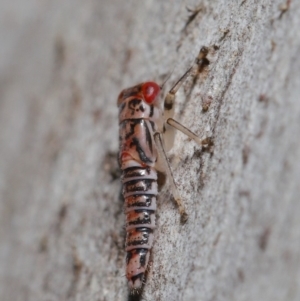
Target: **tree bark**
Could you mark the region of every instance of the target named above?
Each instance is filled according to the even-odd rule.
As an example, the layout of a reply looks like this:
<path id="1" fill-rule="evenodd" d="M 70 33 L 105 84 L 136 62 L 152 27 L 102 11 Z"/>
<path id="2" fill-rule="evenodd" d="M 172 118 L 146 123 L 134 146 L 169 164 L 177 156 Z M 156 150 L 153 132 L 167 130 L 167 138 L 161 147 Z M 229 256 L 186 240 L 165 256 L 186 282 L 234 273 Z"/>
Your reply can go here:
<path id="1" fill-rule="evenodd" d="M 168 89 L 188 69 L 202 46 L 209 47 L 209 64 L 197 78 L 186 82 L 176 97 L 176 119 L 201 136 L 211 135 L 214 143 L 208 151 L 200 152 L 199 147 L 181 134 L 176 134 L 176 142 L 169 155 L 175 178 L 189 215 L 188 223 L 181 225 L 179 215 L 166 184 L 159 197 L 152 261 L 143 295 L 143 300 L 183 300 L 187 301 L 238 300 L 291 301 L 300 299 L 300 100 L 300 2 L 280 0 L 246 1 L 188 1 L 57 0 L 53 1 L 15 0 L 13 4 L 1 0 L 0 113 L 0 295 L 2 301 L 107 300 L 126 300 L 123 204 L 120 200 L 120 183 L 116 158 L 118 147 L 118 123 L 116 99 L 122 89 L 147 80 L 155 80 L 160 83 L 172 72 L 167 84 Z"/>

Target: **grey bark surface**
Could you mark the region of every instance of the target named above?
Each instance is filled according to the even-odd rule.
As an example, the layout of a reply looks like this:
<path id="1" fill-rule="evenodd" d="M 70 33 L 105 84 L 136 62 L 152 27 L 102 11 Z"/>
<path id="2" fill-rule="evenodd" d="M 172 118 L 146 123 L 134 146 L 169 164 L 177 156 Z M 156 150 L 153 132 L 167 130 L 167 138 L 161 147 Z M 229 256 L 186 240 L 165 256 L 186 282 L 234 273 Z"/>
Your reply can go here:
<path id="1" fill-rule="evenodd" d="M 178 211 L 166 186 L 162 191 L 159 200 L 152 262 L 143 296 L 144 300 L 204 300 L 260 300 L 267 301 L 300 300 L 300 44 L 300 1 L 195 1 L 49 0 L 5 1 L 0 2 L 0 284 L 0 301 L 126 300 L 123 205 L 119 198 L 120 184 L 117 174 L 118 126 L 116 99 L 122 89 L 146 80 L 162 82 L 168 73 L 173 71 L 167 84 L 168 88 L 186 71 L 203 45 L 210 47 L 209 65 L 195 82 L 187 81 L 176 98 L 176 118 L 200 136 L 212 135 L 214 144 L 210 152 L 200 152 L 198 147 L 181 134 L 176 134 L 176 142 L 169 154 L 175 178 L 189 215 L 188 223 L 180 225 Z M 187 13 L 186 6 L 199 9 L 198 13 Z"/>

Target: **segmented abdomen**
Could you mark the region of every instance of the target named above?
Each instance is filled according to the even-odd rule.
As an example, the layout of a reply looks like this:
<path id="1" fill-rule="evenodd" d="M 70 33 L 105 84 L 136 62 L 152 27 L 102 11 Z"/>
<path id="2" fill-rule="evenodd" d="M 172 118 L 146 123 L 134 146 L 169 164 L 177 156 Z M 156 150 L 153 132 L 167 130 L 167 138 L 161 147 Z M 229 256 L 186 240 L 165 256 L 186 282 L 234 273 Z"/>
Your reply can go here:
<path id="1" fill-rule="evenodd" d="M 130 289 L 134 291 L 141 289 L 145 276 L 146 271 L 153 242 L 153 231 L 155 227 L 155 218 L 157 187 L 157 174 L 153 167 L 144 167 L 135 162 L 136 166 L 132 166 L 128 167 L 123 170 L 123 193 L 125 200 L 126 226 L 127 235 L 126 238 L 126 249 L 127 255 L 126 262 L 127 266 L 126 271 L 126 276 L 128 280 Z"/>
<path id="2" fill-rule="evenodd" d="M 149 120 L 141 119 L 128 119 L 120 122 L 120 152 L 119 157 L 120 165 L 122 170 L 123 194 L 125 202 L 126 225 L 126 232 L 127 232 L 125 249 L 127 253 L 126 264 L 126 274 L 131 292 L 133 293 L 141 291 L 145 279 L 145 275 L 149 261 L 150 253 L 153 243 L 153 233 L 155 226 L 155 216 L 157 191 L 157 173 L 154 167 L 157 157 L 155 145 L 153 138 L 153 132 L 155 129 Z"/>

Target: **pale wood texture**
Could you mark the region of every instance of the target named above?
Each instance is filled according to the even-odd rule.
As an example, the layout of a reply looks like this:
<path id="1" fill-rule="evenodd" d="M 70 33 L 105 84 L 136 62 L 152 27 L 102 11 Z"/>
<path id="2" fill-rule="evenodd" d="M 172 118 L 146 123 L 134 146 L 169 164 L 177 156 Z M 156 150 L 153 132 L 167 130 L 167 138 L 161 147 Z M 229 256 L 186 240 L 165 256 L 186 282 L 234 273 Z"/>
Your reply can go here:
<path id="1" fill-rule="evenodd" d="M 167 189 L 162 192 L 157 213 L 158 218 L 152 266 L 144 294 L 145 300 L 176 301 L 254 300 L 269 301 L 300 300 L 300 22 L 300 2 L 280 0 L 247 1 L 195 1 L 49 0 L 0 1 L 0 190 L 0 301 L 126 300 L 126 281 L 124 276 L 123 225 L 123 205 L 119 199 L 120 183 L 115 172 L 117 165 L 115 160 L 118 147 L 118 127 L 116 99 L 121 89 L 146 80 L 162 80 L 173 70 L 168 87 L 188 68 L 202 45 L 210 47 L 209 66 L 192 86 L 192 81 L 186 83 L 177 98 L 176 118 L 201 136 L 213 134 L 214 146 L 211 152 L 200 153 L 196 144 L 177 133 L 175 146 L 169 154 L 177 184 L 187 207 L 189 219 L 186 225 L 179 225 L 179 215 Z M 190 22 L 186 6 L 199 9 Z"/>

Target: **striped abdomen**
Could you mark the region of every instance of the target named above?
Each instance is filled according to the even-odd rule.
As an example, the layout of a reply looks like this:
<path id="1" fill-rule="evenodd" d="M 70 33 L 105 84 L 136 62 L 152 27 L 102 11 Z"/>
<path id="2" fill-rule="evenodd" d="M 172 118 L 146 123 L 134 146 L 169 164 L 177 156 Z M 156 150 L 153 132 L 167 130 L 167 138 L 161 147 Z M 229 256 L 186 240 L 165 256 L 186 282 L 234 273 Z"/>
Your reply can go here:
<path id="1" fill-rule="evenodd" d="M 137 292 L 142 288 L 148 263 L 153 242 L 153 233 L 155 226 L 155 218 L 157 187 L 157 174 L 154 168 L 150 167 L 144 167 L 134 161 L 128 161 L 128 167 L 123 169 L 123 175 L 122 179 L 123 183 L 123 194 L 125 201 L 126 225 L 126 230 L 127 234 L 126 239 L 126 249 L 127 254 L 126 263 L 126 276 L 128 280 L 129 286 L 132 292 L 137 291 Z"/>
<path id="2" fill-rule="evenodd" d="M 131 293 L 141 293 L 149 261 L 150 253 L 153 243 L 153 233 L 155 226 L 155 217 L 157 190 L 157 174 L 155 167 L 157 160 L 157 151 L 153 136 L 155 132 L 157 132 L 162 119 L 160 108 L 154 102 L 161 88 L 156 84 L 151 82 L 147 82 L 125 90 L 121 92 L 118 99 L 119 115 L 119 141 L 120 145 L 119 160 L 120 166 L 123 172 L 122 178 L 123 186 L 123 194 L 125 202 L 126 224 L 126 232 L 127 232 L 125 249 L 127 253 L 126 264 L 126 275 Z"/>

